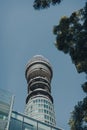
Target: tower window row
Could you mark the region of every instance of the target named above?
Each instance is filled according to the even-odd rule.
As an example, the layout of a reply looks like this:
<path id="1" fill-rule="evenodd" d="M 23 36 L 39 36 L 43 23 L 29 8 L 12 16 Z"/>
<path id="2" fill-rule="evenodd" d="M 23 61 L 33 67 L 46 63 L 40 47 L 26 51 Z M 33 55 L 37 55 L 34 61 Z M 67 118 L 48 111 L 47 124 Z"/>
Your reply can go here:
<path id="1" fill-rule="evenodd" d="M 55 120 L 51 117 L 47 115 L 44 115 L 44 117 L 47 121 L 48 120 L 52 122 L 55 122 Z"/>
<path id="2" fill-rule="evenodd" d="M 35 108 L 34 111 L 32 108 L 31 110 L 29 109 L 26 111 L 31 114 L 29 115 L 36 115 L 37 112 L 41 114 L 45 114 L 50 116 L 54 118 L 54 113 L 51 111 L 44 109 L 39 109 Z"/>
<path id="3" fill-rule="evenodd" d="M 50 123 L 51 125 L 51 123 L 54 124 L 56 123 L 55 120 L 56 119 L 51 116 L 44 114 L 39 114 L 41 115 L 37 114 L 34 114 L 36 115 L 29 114 L 31 115 L 28 115 L 32 117 L 33 115 L 33 118 L 39 119 L 45 121 L 46 123 L 46 121 Z"/>
<path id="4" fill-rule="evenodd" d="M 50 105 L 52 104 L 48 101 L 44 99 L 37 99 L 32 101 L 34 102 L 32 103 L 37 103 L 41 102 L 46 104 L 50 104 Z"/>
<path id="5" fill-rule="evenodd" d="M 35 109 L 36 108 L 43 108 L 48 110 L 53 111 L 52 104 L 51 106 L 44 104 L 35 104 L 37 105 L 31 104 L 29 107 L 30 112 L 31 111 Z"/>
<path id="6" fill-rule="evenodd" d="M 39 109 L 38 112 L 40 113 L 44 113 L 49 115 L 53 117 L 54 115 L 55 114 L 45 109 Z"/>

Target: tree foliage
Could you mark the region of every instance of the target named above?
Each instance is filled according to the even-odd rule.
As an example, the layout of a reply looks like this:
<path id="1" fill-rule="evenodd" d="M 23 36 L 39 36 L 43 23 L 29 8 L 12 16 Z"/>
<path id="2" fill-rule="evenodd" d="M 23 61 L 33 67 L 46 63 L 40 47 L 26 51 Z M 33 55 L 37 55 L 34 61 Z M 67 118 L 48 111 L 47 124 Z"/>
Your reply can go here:
<path id="1" fill-rule="evenodd" d="M 82 86 L 83 91 L 86 93 L 87 93 L 87 82 L 85 82 Z"/>
<path id="2" fill-rule="evenodd" d="M 59 23 L 59 25 L 54 26 L 53 31 L 53 32 L 56 36 L 56 42 L 55 44 L 58 49 L 58 50 L 62 51 L 67 54 L 68 53 L 71 57 L 72 61 L 75 65 L 77 70 L 79 73 L 83 72 L 87 73 L 87 2 L 86 5 L 83 9 L 78 10 L 77 12 L 73 12 L 70 17 L 65 17 L 67 16 L 62 17 Z"/>
<path id="3" fill-rule="evenodd" d="M 62 0 L 35 0 L 33 6 L 35 9 L 44 9 L 50 7 L 50 5 L 53 5 L 60 4 Z"/>
<path id="4" fill-rule="evenodd" d="M 83 101 L 78 102 L 78 104 L 74 107 L 74 111 L 72 112 L 71 117 L 69 121 L 69 125 L 71 126 L 71 130 L 87 130 L 87 98 L 86 96 L 83 100 Z"/>
<path id="5" fill-rule="evenodd" d="M 78 73 L 84 72 L 87 76 L 87 3 L 86 1 L 85 7 L 77 11 L 72 13 L 70 17 L 65 17 L 67 16 L 62 17 L 58 25 L 54 26 L 53 31 L 53 32 L 56 36 L 56 40 L 55 44 L 58 50 L 59 50 L 65 53 L 70 55 L 72 61 L 75 65 Z M 71 117 L 69 121 L 69 124 L 71 128 L 71 130 L 87 130 L 87 97 L 83 99 L 83 101 L 78 102 L 78 104 L 74 107 L 74 111 L 72 112 Z M 82 84 L 82 88 L 85 93 L 87 94 L 87 82 L 86 82 Z"/>

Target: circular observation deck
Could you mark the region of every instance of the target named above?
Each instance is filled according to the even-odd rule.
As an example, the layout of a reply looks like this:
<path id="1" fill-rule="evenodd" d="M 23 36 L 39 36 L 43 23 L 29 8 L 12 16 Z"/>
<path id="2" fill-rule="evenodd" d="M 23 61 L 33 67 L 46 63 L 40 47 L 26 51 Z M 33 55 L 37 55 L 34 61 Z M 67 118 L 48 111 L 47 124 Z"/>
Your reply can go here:
<path id="1" fill-rule="evenodd" d="M 34 97 L 37 96 L 38 96 L 38 97 L 42 95 L 42 97 L 47 96 L 45 97 L 49 98 L 49 99 L 53 104 L 53 98 L 50 93 L 46 91 L 41 89 L 36 89 L 38 90 L 33 91 L 29 94 L 28 95 L 26 99 L 26 105 L 28 103 L 29 99 Z"/>
<path id="2" fill-rule="evenodd" d="M 45 58 L 41 55 L 35 55 L 28 63 L 26 67 L 25 76 L 27 80 L 28 81 L 33 78 L 36 77 L 41 76 L 42 77 L 46 77 L 50 82 L 53 75 L 52 67 L 51 66 L 48 60 L 48 59 Z"/>

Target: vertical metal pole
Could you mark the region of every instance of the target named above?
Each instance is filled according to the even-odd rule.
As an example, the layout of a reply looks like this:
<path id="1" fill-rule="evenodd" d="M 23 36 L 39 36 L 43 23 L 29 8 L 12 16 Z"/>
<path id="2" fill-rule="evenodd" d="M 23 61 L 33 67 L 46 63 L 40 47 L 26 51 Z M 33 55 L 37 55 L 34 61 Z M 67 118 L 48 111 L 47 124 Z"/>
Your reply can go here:
<path id="1" fill-rule="evenodd" d="M 12 109 L 14 101 L 14 96 L 12 96 L 10 108 L 8 118 L 7 126 L 5 130 L 9 130 L 10 119 L 11 117 Z"/>
<path id="2" fill-rule="evenodd" d="M 37 122 L 37 130 L 38 130 L 38 120 Z"/>

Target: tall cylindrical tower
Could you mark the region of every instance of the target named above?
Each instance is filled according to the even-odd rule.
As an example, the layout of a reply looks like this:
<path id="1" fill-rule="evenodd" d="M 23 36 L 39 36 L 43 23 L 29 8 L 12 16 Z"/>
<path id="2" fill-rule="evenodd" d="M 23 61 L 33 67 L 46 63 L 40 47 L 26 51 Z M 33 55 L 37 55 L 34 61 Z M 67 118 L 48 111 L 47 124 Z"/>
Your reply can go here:
<path id="1" fill-rule="evenodd" d="M 33 57 L 29 62 L 26 67 L 25 75 L 28 85 L 27 89 L 28 93 L 26 100 L 25 114 L 28 116 L 29 116 L 33 118 L 41 121 L 54 126 L 56 125 L 55 116 L 53 101 L 53 97 L 51 95 L 51 81 L 53 73 L 52 68 L 48 60 L 42 56 L 41 55 L 37 55 Z"/>

